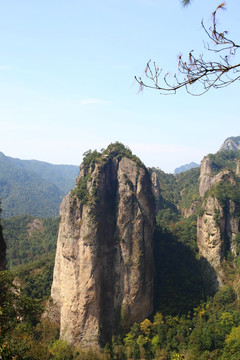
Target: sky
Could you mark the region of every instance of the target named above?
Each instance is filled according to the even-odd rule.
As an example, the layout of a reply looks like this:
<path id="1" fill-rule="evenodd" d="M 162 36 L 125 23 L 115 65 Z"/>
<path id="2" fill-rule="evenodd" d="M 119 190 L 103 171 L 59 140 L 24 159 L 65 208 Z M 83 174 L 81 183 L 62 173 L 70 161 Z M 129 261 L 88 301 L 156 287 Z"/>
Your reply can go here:
<path id="1" fill-rule="evenodd" d="M 196 56 L 203 53 L 209 56 L 203 41 L 208 39 L 201 26 L 202 18 L 208 28 L 211 24 L 211 14 L 220 2 L 213 0 L 205 1 L 193 0 L 191 6 L 183 7 L 179 0 L 34 0 L 0 0 L 0 151 L 9 156 L 22 159 L 35 159 L 56 164 L 80 165 L 84 151 L 105 148 L 112 142 L 119 141 L 128 147 L 149 167 L 158 167 L 166 172 L 173 172 L 175 168 L 193 161 L 199 163 L 205 155 L 216 152 L 227 137 L 240 135 L 239 106 L 240 85 L 239 81 L 226 88 L 213 90 L 200 97 L 192 97 L 183 90 L 172 96 L 160 95 L 157 90 L 145 89 L 141 93 L 133 76 L 141 76 L 144 80 L 144 69 L 149 60 L 155 61 L 164 72 L 177 73 L 177 60 L 180 53 L 187 59 L 189 51 L 194 50 Z M 240 2 L 236 0 L 227 0 L 226 11 L 219 12 L 218 25 L 220 30 L 228 30 L 230 38 L 240 44 L 240 28 L 239 24 Z M 235 58 L 239 63 L 239 53 Z"/>

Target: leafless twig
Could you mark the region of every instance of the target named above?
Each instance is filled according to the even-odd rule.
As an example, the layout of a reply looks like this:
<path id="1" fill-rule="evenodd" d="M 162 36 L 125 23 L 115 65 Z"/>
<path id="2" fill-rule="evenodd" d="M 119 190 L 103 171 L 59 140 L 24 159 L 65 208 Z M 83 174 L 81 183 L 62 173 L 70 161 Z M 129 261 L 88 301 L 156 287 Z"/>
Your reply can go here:
<path id="1" fill-rule="evenodd" d="M 212 26 L 207 30 L 202 20 L 202 26 L 208 37 L 216 48 L 210 46 L 209 43 L 205 44 L 205 48 L 209 51 L 218 54 L 218 57 L 216 61 L 206 61 L 202 55 L 196 57 L 193 50 L 189 52 L 188 61 L 183 60 L 182 55 L 179 55 L 178 60 L 178 73 L 171 77 L 169 72 L 162 76 L 162 69 L 150 60 L 147 64 L 145 70 L 145 75 L 146 81 L 139 77 L 135 77 L 136 81 L 139 83 L 140 91 L 146 88 L 150 88 L 158 90 L 162 94 L 174 94 L 181 88 L 185 88 L 188 93 L 196 96 L 204 94 L 212 88 L 218 89 L 227 86 L 240 79 L 240 63 L 232 63 L 232 60 L 240 46 L 227 37 L 227 31 L 219 32 L 216 25 L 216 16 L 218 12 L 224 8 L 226 2 L 222 2 L 212 14 Z M 196 83 L 200 85 L 197 91 L 195 89 L 192 85 Z"/>

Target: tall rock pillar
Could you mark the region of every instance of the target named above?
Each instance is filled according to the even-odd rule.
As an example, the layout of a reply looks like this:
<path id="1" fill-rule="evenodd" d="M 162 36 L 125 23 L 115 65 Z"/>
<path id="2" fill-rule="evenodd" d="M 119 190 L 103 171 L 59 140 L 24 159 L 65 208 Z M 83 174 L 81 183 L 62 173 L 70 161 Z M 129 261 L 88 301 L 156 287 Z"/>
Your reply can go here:
<path id="1" fill-rule="evenodd" d="M 136 321 L 141 321 L 152 312 L 153 281 L 153 264 L 152 239 L 154 228 L 154 202 L 151 189 L 151 180 L 148 172 L 144 165 L 126 149 L 120 143 L 113 144 L 102 154 L 96 154 L 95 158 L 90 161 L 85 158 L 74 190 L 63 200 L 60 210 L 61 220 L 58 239 L 53 281 L 51 293 L 52 301 L 52 307 L 60 324 L 61 338 L 71 343 L 80 343 L 84 346 L 100 347 L 111 340 L 113 335 L 121 328 L 127 327 Z"/>

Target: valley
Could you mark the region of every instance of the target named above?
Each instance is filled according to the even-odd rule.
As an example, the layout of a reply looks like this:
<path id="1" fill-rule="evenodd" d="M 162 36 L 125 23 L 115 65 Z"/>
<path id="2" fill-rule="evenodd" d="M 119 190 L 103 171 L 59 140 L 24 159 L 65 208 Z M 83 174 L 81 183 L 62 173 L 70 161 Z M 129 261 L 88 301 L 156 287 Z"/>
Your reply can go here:
<path id="1" fill-rule="evenodd" d="M 160 359 L 173 360 L 238 359 L 240 355 L 239 329 L 240 325 L 239 281 L 240 271 L 239 229 L 240 223 L 240 162 L 239 137 L 227 139 L 216 154 L 206 155 L 199 166 L 174 175 L 165 173 L 159 169 L 146 167 L 130 150 L 120 143 L 111 143 L 105 151 L 86 152 L 75 186 L 70 187 L 60 207 L 60 219 L 47 210 L 40 216 L 34 207 L 26 213 L 2 217 L 3 234 L 7 247 L 6 257 L 7 271 L 1 271 L 0 322 L 1 332 L 0 353 L 7 359 L 15 356 L 19 359 Z M 5 256 L 5 246 L 2 239 L 1 255 Z"/>

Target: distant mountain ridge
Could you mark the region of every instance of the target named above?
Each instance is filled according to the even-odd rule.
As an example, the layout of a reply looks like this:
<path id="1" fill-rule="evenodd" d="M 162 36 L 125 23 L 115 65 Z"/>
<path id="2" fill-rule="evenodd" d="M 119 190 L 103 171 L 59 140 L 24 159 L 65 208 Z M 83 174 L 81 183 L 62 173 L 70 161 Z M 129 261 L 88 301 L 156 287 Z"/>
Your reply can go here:
<path id="1" fill-rule="evenodd" d="M 22 166 L 25 170 L 34 172 L 40 176 L 46 181 L 52 183 L 58 187 L 61 192 L 66 193 L 74 186 L 76 178 L 78 174 L 79 170 L 79 166 L 69 165 L 56 165 L 49 163 L 41 161 L 35 160 L 26 160 L 14 159 L 16 164 Z"/>
<path id="2" fill-rule="evenodd" d="M 22 214 L 45 217 L 54 217 L 58 215 L 59 207 L 64 196 L 75 186 L 75 182 L 79 172 L 79 167 L 72 165 L 56 165 L 41 161 L 35 160 L 23 160 L 7 156 L 0 152 L 0 199 L 2 199 L 3 217 L 8 217 Z M 240 136 L 233 136 L 227 138 L 221 146 L 219 151 L 233 151 L 240 150 Z M 193 162 L 180 166 L 173 171 L 175 175 L 179 174 L 200 166 L 199 164 Z"/>
<path id="3" fill-rule="evenodd" d="M 236 136 L 238 137 L 228 137 L 221 146 L 219 150 L 219 151 L 230 150 L 234 151 L 239 150 L 240 150 L 240 136 Z"/>
<path id="4" fill-rule="evenodd" d="M 22 160 L 9 157 L 0 152 L 0 197 L 2 200 L 3 217 L 7 217 L 22 214 L 45 217 L 54 217 L 58 215 L 59 207 L 63 197 L 74 187 L 76 178 L 80 167 L 72 165 L 55 165 L 44 162 L 33 160 Z"/>
<path id="5" fill-rule="evenodd" d="M 187 171 L 193 168 L 199 167 L 200 165 L 194 162 L 191 162 L 191 163 L 183 165 L 175 169 L 174 172 L 175 175 L 180 173 L 183 172 Z"/>

